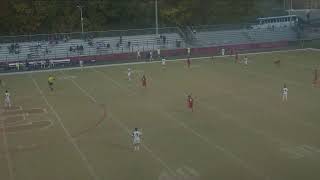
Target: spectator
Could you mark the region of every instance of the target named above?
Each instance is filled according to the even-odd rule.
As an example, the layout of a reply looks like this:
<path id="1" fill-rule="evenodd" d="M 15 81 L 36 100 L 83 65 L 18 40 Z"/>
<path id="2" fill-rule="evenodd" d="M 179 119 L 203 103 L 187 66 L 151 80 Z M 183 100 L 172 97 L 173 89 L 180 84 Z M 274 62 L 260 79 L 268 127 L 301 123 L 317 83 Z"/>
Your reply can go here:
<path id="1" fill-rule="evenodd" d="M 149 61 L 151 62 L 153 59 L 153 54 L 152 49 L 149 53 Z"/>
<path id="2" fill-rule="evenodd" d="M 159 47 L 157 50 L 157 58 L 161 59 L 160 58 L 160 55 L 161 51 Z"/>
<path id="3" fill-rule="evenodd" d="M 166 36 L 163 36 L 163 44 L 166 44 Z"/>
<path id="4" fill-rule="evenodd" d="M 310 23 L 310 9 L 306 14 L 307 22 Z"/>
<path id="5" fill-rule="evenodd" d="M 132 47 L 131 46 L 131 41 L 128 41 L 128 48 Z"/>
<path id="6" fill-rule="evenodd" d="M 123 41 L 122 36 L 121 34 L 120 37 L 119 44 L 122 44 Z"/>
<path id="7" fill-rule="evenodd" d="M 181 47 L 181 41 L 180 40 L 176 40 L 176 47 Z"/>
<path id="8" fill-rule="evenodd" d="M 187 54 L 189 57 L 191 53 L 191 49 L 189 48 L 187 48 Z"/>
<path id="9" fill-rule="evenodd" d="M 141 54 L 139 48 L 137 51 L 137 60 L 141 60 Z"/>

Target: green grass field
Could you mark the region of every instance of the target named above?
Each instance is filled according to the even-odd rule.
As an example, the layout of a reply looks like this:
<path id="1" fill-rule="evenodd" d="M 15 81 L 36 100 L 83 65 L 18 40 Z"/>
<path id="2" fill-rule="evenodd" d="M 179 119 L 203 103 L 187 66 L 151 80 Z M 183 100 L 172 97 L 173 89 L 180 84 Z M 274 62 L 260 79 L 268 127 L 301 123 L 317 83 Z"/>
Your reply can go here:
<path id="1" fill-rule="evenodd" d="M 249 65 L 235 64 L 233 57 L 209 59 L 193 60 L 191 69 L 186 69 L 184 61 L 167 62 L 167 69 L 162 69 L 160 63 L 142 64 L 92 68 L 81 70 L 68 70 L 51 72 L 56 78 L 54 93 L 49 91 L 47 83 L 49 72 L 4 76 L 0 77 L 5 83 L 6 87 L 2 87 L 1 93 L 6 89 L 10 91 L 15 109 L 8 111 L 1 110 L 0 167 L 0 180 L 320 180 L 320 148 L 320 89 L 312 87 L 313 71 L 319 64 L 320 52 L 307 50 L 301 51 L 249 55 Z M 134 127 L 141 128 L 143 135 L 143 144 L 139 152 L 133 152 L 130 134 Z M 195 112 L 190 112 L 186 106 L 186 95 L 190 92 L 195 98 Z M 288 102 L 281 101 L 281 89 L 284 83 L 289 87 Z M 149 86 L 145 89 L 141 87 L 140 77 L 144 72 L 147 77 Z M 134 69 L 134 81 L 127 82 L 127 67 Z M 277 59 L 281 60 L 280 68 L 272 62 Z"/>

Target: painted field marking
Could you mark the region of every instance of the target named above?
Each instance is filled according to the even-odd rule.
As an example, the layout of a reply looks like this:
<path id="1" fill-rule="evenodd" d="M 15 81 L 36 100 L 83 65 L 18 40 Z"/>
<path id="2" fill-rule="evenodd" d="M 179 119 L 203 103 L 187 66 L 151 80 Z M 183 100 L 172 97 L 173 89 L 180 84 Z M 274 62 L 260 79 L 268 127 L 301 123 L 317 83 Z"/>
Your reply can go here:
<path id="1" fill-rule="evenodd" d="M 19 127 L 26 126 L 34 124 L 32 123 L 42 122 L 41 120 L 39 121 L 31 121 L 23 123 L 24 124 L 14 125 L 15 124 L 8 126 L 5 127 L 9 128 Z M 24 132 L 34 132 L 34 129 L 27 129 L 25 130 L 21 130 L 14 132 L 7 132 L 7 134 L 18 134 Z M 49 125 L 44 127 L 38 128 L 40 130 L 46 130 L 53 125 L 52 121 L 50 120 L 42 120 L 44 121 L 48 121 L 50 123 Z"/>
<path id="2" fill-rule="evenodd" d="M 320 149 L 313 146 L 307 145 L 301 145 L 299 146 L 291 147 L 281 148 L 281 152 L 282 151 L 289 154 L 289 157 L 293 159 L 299 159 L 307 157 L 315 158 L 313 157 L 318 156 L 319 158 L 320 153 Z"/>
<path id="3" fill-rule="evenodd" d="M 73 138 L 68 130 L 65 126 L 63 122 L 62 123 L 62 119 L 60 116 L 57 112 L 49 102 L 47 98 L 37 82 L 33 77 L 31 74 L 30 77 L 34 84 L 36 88 L 39 92 L 43 99 L 47 105 L 51 110 L 55 116 L 59 124 L 62 128 L 66 136 L 69 141 L 73 146 L 76 152 L 77 152 L 85 166 L 86 166 L 88 171 L 90 175 L 94 180 L 98 180 L 100 179 L 96 173 L 93 167 L 90 163 L 85 155 L 81 150 L 79 146 L 76 142 L 74 138 Z"/>
<path id="4" fill-rule="evenodd" d="M 164 111 L 165 112 L 161 112 L 164 114 L 170 119 L 175 121 L 176 122 L 182 127 L 193 134 L 194 135 L 199 138 L 204 142 L 210 146 L 211 146 L 220 151 L 240 164 L 246 169 L 257 177 L 262 178 L 266 180 L 270 180 L 271 178 L 267 176 L 263 175 L 254 168 L 247 163 L 237 155 L 223 147 L 215 143 L 214 143 L 208 138 L 202 135 L 195 130 L 173 116 L 169 113 Z"/>
<path id="5" fill-rule="evenodd" d="M 175 172 L 168 166 L 166 162 L 159 157 L 144 143 L 142 143 L 143 148 L 149 153 L 150 153 L 152 157 L 156 160 L 165 168 L 173 175 L 175 175 Z M 97 103 L 97 101 L 94 97 L 90 95 L 90 93 L 81 87 L 75 80 L 71 79 L 70 80 L 75 86 L 86 96 L 94 102 Z M 129 129 L 128 126 L 127 126 L 121 121 L 117 118 L 114 118 L 111 112 L 108 112 L 111 119 L 115 120 L 124 131 L 125 131 L 130 137 L 131 133 Z M 66 74 L 63 72 L 62 72 L 62 73 Z"/>
<path id="6" fill-rule="evenodd" d="M 76 76 L 61 76 L 63 77 L 58 77 L 59 80 L 64 80 L 75 79 L 78 77 Z"/>
<path id="7" fill-rule="evenodd" d="M 219 114 L 220 117 L 231 120 L 237 124 L 239 128 L 241 128 L 246 129 L 251 131 L 257 135 L 261 135 L 262 136 L 269 141 L 279 145 L 280 147 L 280 151 L 283 152 L 287 152 L 291 154 L 294 154 L 294 158 L 301 158 L 305 156 L 303 155 L 297 151 L 292 150 L 292 145 L 291 145 L 287 142 L 286 142 L 281 139 L 268 134 L 262 130 L 257 129 L 253 127 L 251 127 L 245 126 L 238 121 L 231 115 L 220 110 L 215 106 L 209 105 L 209 104 L 204 102 L 200 102 L 199 100 L 196 100 L 197 103 L 198 101 L 201 106 L 201 104 L 205 104 L 205 106 L 202 106 L 209 110 L 212 110 Z M 186 92 L 185 95 L 187 95 Z"/>
<path id="8" fill-rule="evenodd" d="M 136 62 L 130 63 L 112 64 L 102 65 L 86 66 L 82 68 L 80 67 L 74 67 L 66 68 L 63 70 L 68 70 L 87 69 L 103 67 L 125 66 L 129 65 L 148 64 L 155 63 L 159 63 L 159 61 L 153 61 L 151 62 Z M 315 51 L 315 49 L 311 48 L 297 48 L 299 49 L 285 50 L 279 50 L 262 52 L 252 53 L 243 53 L 238 55 L 258 55 L 265 54 L 280 53 L 284 53 L 302 51 L 309 51 L 307 50 Z M 52 72 L 59 71 L 62 69 L 48 69 L 48 70 L 28 71 L 21 72 L 1 73 L 2 76 L 10 75 L 23 74 L 39 73 L 48 72 Z M 199 57 L 191 58 L 189 59 L 193 60 L 212 59 L 212 56 L 207 56 L 203 57 Z M 183 58 L 179 59 L 167 60 L 168 62 L 181 61 L 185 61 L 186 59 L 187 58 Z M 232 57 L 235 55 L 227 55 L 223 56 L 214 56 L 214 58 L 219 58 Z"/>
<path id="9" fill-rule="evenodd" d="M 15 180 L 15 175 L 13 169 L 13 162 L 11 158 L 11 154 L 9 150 L 8 141 L 8 137 L 7 137 L 5 121 L 3 119 L 2 124 L 2 129 L 3 143 L 5 150 L 4 149 L 5 153 L 5 156 L 7 161 L 7 165 L 9 173 L 9 176 L 10 180 Z"/>
<path id="10" fill-rule="evenodd" d="M 129 96 L 133 96 L 137 94 L 138 93 L 133 93 L 133 91 L 131 91 L 127 88 L 125 87 L 120 83 L 108 75 L 104 72 L 100 71 L 95 68 L 93 69 L 92 70 L 92 71 L 101 75 L 106 79 L 112 82 L 117 87 L 126 91 L 129 95 Z"/>
<path id="11" fill-rule="evenodd" d="M 171 119 L 176 121 L 181 126 L 185 129 L 193 134 L 197 137 L 198 137 L 211 146 L 215 147 L 218 151 L 219 150 L 233 159 L 241 164 L 245 169 L 249 170 L 256 176 L 260 178 L 262 176 L 256 172 L 256 170 L 251 167 L 243 160 L 239 157 L 233 153 L 218 145 L 213 143 L 207 138 L 203 136 L 197 132 L 192 128 L 188 127 L 186 124 L 179 120 L 175 118 L 170 114 L 167 112 L 165 111 L 161 113 L 163 114 Z M 120 84 L 116 86 L 120 88 L 123 89 L 123 86 L 118 82 L 115 80 L 117 84 Z M 263 178 L 267 180 L 271 179 L 268 177 L 262 177 Z M 126 88 L 125 90 L 127 90 Z"/>

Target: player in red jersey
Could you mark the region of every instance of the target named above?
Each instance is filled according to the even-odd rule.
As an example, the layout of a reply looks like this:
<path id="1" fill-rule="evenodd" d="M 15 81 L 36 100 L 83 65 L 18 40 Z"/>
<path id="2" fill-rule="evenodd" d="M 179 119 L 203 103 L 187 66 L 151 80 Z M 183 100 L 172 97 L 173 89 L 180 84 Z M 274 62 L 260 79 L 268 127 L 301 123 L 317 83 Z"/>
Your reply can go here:
<path id="1" fill-rule="evenodd" d="M 188 95 L 187 99 L 187 103 L 189 110 L 190 108 L 193 113 L 193 103 L 194 101 L 192 97 L 190 96 L 192 95 Z"/>
<path id="2" fill-rule="evenodd" d="M 190 57 L 188 57 L 187 60 L 187 64 L 188 68 L 190 68 L 191 62 Z"/>
<path id="3" fill-rule="evenodd" d="M 142 85 L 145 89 L 147 85 L 147 84 L 145 75 L 143 75 L 141 81 L 142 81 Z"/>

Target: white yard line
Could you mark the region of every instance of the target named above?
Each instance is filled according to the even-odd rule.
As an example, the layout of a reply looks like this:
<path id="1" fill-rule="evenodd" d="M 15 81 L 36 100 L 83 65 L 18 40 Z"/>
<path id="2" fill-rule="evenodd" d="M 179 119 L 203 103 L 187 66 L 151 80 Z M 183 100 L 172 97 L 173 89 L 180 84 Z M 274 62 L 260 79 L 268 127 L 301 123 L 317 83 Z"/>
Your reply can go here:
<path id="1" fill-rule="evenodd" d="M 49 102 L 47 98 L 41 89 L 39 85 L 32 75 L 30 75 L 30 77 L 32 80 L 36 88 L 39 92 L 43 99 L 47 105 L 51 110 L 55 116 L 59 124 L 62 128 L 67 138 L 74 148 L 80 157 L 83 163 L 86 167 L 90 175 L 93 179 L 94 180 L 98 180 L 100 179 L 96 173 L 93 167 L 90 163 L 85 155 L 81 150 L 79 146 L 74 139 L 71 134 L 65 126 L 63 122 L 62 123 L 62 119 L 60 116 L 54 108 Z"/>
<path id="2" fill-rule="evenodd" d="M 13 169 L 13 162 L 11 158 L 11 154 L 9 150 L 8 141 L 6 130 L 5 120 L 2 120 L 2 130 L 3 142 L 6 160 L 7 160 L 7 168 L 8 166 L 10 180 L 14 180 L 15 179 L 15 175 Z"/>
<path id="3" fill-rule="evenodd" d="M 107 78 L 105 79 L 109 80 L 119 88 L 124 90 L 131 96 L 137 95 L 136 94 L 136 92 L 135 94 L 133 89 L 132 91 L 130 90 L 126 87 L 125 87 L 120 83 L 108 75 L 104 72 L 100 71 L 96 69 L 92 69 L 92 71 L 98 74 L 102 75 L 102 77 Z"/>
<path id="4" fill-rule="evenodd" d="M 173 175 L 175 176 L 176 175 L 174 171 L 169 167 L 167 163 L 158 156 L 144 143 L 142 143 L 143 148 L 149 153 L 150 153 L 153 158 L 157 161 Z M 95 99 L 88 91 L 87 91 L 80 86 L 75 80 L 71 79 L 69 79 L 82 93 L 94 102 L 97 103 L 96 97 Z M 112 113 L 110 112 L 108 112 L 109 116 L 111 116 L 111 119 L 115 120 L 124 131 L 125 131 L 130 137 L 131 133 L 129 129 L 128 126 L 127 126 L 121 121 L 117 118 L 112 117 Z M 63 73 L 65 76 L 65 73 L 64 72 L 60 72 Z"/>
<path id="5" fill-rule="evenodd" d="M 90 66 L 86 66 L 82 68 L 80 67 L 69 67 L 62 69 L 64 70 L 69 70 L 84 69 L 88 69 L 100 67 L 106 67 L 123 66 L 132 65 L 143 64 L 158 63 L 161 61 L 154 61 L 150 62 L 138 62 L 126 63 L 114 64 L 98 65 Z M 304 51 L 308 50 L 313 51 L 320 51 L 320 50 L 312 48 L 299 48 L 301 49 L 283 50 L 270 51 L 264 52 L 248 53 L 238 54 L 241 55 L 258 55 L 263 54 L 282 53 L 293 52 L 300 51 Z M 48 69 L 46 70 L 26 71 L 20 72 L 0 73 L 0 76 L 12 75 L 23 74 L 37 73 L 48 72 L 60 71 L 61 69 Z M 218 58 L 232 57 L 235 55 L 226 55 L 224 56 L 209 56 L 201 57 L 189 58 L 192 60 L 211 59 L 213 58 L 211 57 Z M 177 59 L 171 60 L 166 60 L 169 62 L 179 61 L 183 61 L 187 59 L 185 58 L 181 58 Z"/>
<path id="6" fill-rule="evenodd" d="M 186 125 L 186 124 L 179 120 L 175 118 L 167 112 L 165 111 L 161 112 L 168 118 L 169 118 L 176 121 L 179 125 L 185 129 L 190 132 L 194 135 L 202 140 L 209 145 L 214 147 L 218 150 L 222 152 L 231 158 L 235 161 L 241 164 L 244 168 L 248 170 L 256 176 L 260 178 L 265 178 L 263 179 L 268 180 L 271 178 L 264 176 L 263 176 L 257 172 L 254 168 L 249 166 L 248 163 L 247 163 L 238 156 L 222 147 L 216 144 L 211 142 L 207 137 L 203 136 L 192 128 Z M 121 86 L 118 85 L 116 86 L 124 90 L 128 90 L 123 88 L 122 84 Z M 117 84 L 120 84 L 118 81 Z"/>
<path id="7" fill-rule="evenodd" d="M 198 132 L 173 116 L 169 113 L 165 111 L 161 112 L 168 118 L 175 121 L 176 122 L 182 127 L 193 134 L 194 135 L 199 138 L 204 142 L 210 146 L 211 146 L 220 151 L 240 164 L 246 169 L 257 177 L 262 178 L 266 180 L 270 180 L 271 178 L 267 176 L 263 175 L 254 168 L 247 163 L 237 155 L 223 147 L 215 143 L 214 143 L 208 138 L 202 135 Z"/>

